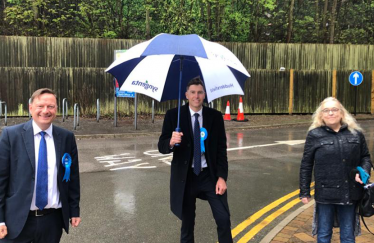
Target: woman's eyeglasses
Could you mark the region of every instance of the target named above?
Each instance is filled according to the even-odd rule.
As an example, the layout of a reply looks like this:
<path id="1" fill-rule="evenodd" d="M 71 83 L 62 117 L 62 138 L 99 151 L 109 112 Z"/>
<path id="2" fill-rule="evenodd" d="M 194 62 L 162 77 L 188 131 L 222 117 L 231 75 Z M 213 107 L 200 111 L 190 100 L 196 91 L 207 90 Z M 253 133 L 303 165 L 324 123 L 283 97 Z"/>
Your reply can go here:
<path id="1" fill-rule="evenodd" d="M 325 114 L 330 114 L 330 112 L 334 114 L 335 114 L 339 111 L 341 110 L 337 108 L 327 109 L 328 108 L 324 109 L 321 111 Z"/>

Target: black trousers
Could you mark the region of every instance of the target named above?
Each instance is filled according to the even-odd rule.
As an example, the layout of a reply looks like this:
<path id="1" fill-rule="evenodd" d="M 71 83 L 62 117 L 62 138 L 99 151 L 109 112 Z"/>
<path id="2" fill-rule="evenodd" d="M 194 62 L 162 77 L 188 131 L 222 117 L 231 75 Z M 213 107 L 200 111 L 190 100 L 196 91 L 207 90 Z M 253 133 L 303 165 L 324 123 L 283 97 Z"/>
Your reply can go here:
<path id="1" fill-rule="evenodd" d="M 59 243 L 62 235 L 63 221 L 61 208 L 52 213 L 42 216 L 36 217 L 38 216 L 28 216 L 27 220 L 23 229 L 18 237 L 12 240 L 6 239 L 0 242 L 13 243 Z"/>
<path id="2" fill-rule="evenodd" d="M 208 168 L 206 168 L 197 176 L 194 174 L 192 169 L 189 170 L 186 185 L 183 204 L 181 235 L 181 243 L 194 243 L 194 230 L 195 222 L 196 198 L 197 198 L 202 196 L 208 200 L 215 220 L 217 225 L 218 241 L 221 243 L 232 243 L 231 227 L 230 216 L 228 211 L 218 196 L 215 192 L 216 182 L 212 181 Z"/>

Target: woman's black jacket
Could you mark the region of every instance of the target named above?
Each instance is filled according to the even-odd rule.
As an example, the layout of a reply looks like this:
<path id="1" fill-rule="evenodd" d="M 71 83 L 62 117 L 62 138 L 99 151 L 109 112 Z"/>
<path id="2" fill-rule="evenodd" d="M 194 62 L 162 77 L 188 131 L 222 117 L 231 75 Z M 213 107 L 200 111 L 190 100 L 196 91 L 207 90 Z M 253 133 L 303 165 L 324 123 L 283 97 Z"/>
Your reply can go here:
<path id="1" fill-rule="evenodd" d="M 315 188 L 315 200 L 320 203 L 349 204 L 361 199 L 363 191 L 363 186 L 355 181 L 356 167 L 360 166 L 370 173 L 372 165 L 366 142 L 363 134 L 357 130 L 355 135 L 347 129 L 347 125 L 343 125 L 338 133 L 326 126 L 319 127 L 309 131 L 306 140 L 303 157 L 301 162 L 300 175 L 300 198 L 305 197 L 310 197 L 310 185 L 312 177 L 313 166 L 314 166 Z"/>

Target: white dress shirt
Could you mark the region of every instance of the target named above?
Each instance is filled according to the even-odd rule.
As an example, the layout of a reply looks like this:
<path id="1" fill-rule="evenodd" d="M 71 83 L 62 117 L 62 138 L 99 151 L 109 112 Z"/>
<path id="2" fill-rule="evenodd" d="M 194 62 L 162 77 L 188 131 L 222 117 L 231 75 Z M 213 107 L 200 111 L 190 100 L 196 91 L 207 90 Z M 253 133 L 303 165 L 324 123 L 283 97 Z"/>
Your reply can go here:
<path id="1" fill-rule="evenodd" d="M 51 125 L 48 129 L 43 132 L 46 132 L 45 137 L 47 149 L 48 176 L 48 203 L 44 208 L 62 208 L 59 196 L 59 191 L 57 185 L 57 173 L 56 154 L 55 147 L 52 130 L 53 126 Z M 30 208 L 30 210 L 38 210 L 35 204 L 36 189 L 37 177 L 38 165 L 39 149 L 41 137 L 40 132 L 42 131 L 34 121 L 32 122 L 34 134 L 35 158 L 35 183 L 33 196 Z"/>
<path id="2" fill-rule="evenodd" d="M 197 113 L 199 114 L 198 119 L 200 127 L 201 128 L 202 128 L 203 122 L 202 109 L 201 109 L 197 112 L 194 111 L 189 107 L 191 115 L 192 132 L 194 131 L 194 127 L 195 119 L 194 114 Z M 204 153 L 201 153 L 201 168 L 206 168 L 207 166 L 206 158 Z M 192 167 L 193 168 L 194 166 L 194 162 L 193 160 Z"/>

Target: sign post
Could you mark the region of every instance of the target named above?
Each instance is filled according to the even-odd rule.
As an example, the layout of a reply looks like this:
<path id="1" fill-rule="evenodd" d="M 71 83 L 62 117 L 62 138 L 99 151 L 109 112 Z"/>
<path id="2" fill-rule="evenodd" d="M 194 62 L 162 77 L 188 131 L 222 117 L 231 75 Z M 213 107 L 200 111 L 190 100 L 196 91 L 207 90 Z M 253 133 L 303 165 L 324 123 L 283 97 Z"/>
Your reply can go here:
<path id="1" fill-rule="evenodd" d="M 355 99 L 354 112 L 355 117 L 356 115 L 357 101 L 357 97 L 358 87 L 363 81 L 363 76 L 359 71 L 355 71 L 350 74 L 349 79 L 350 84 L 354 86 L 355 88 Z"/>
<path id="2" fill-rule="evenodd" d="M 117 127 L 117 97 L 130 98 L 134 98 L 135 108 L 135 113 L 134 111 L 135 117 L 135 130 L 137 130 L 137 104 L 136 93 L 134 92 L 124 91 L 120 90 L 120 88 L 117 80 L 114 77 L 114 87 L 115 91 L 114 94 L 114 127 Z M 127 50 L 115 50 L 114 53 L 114 60 L 121 57 L 126 51 Z"/>

